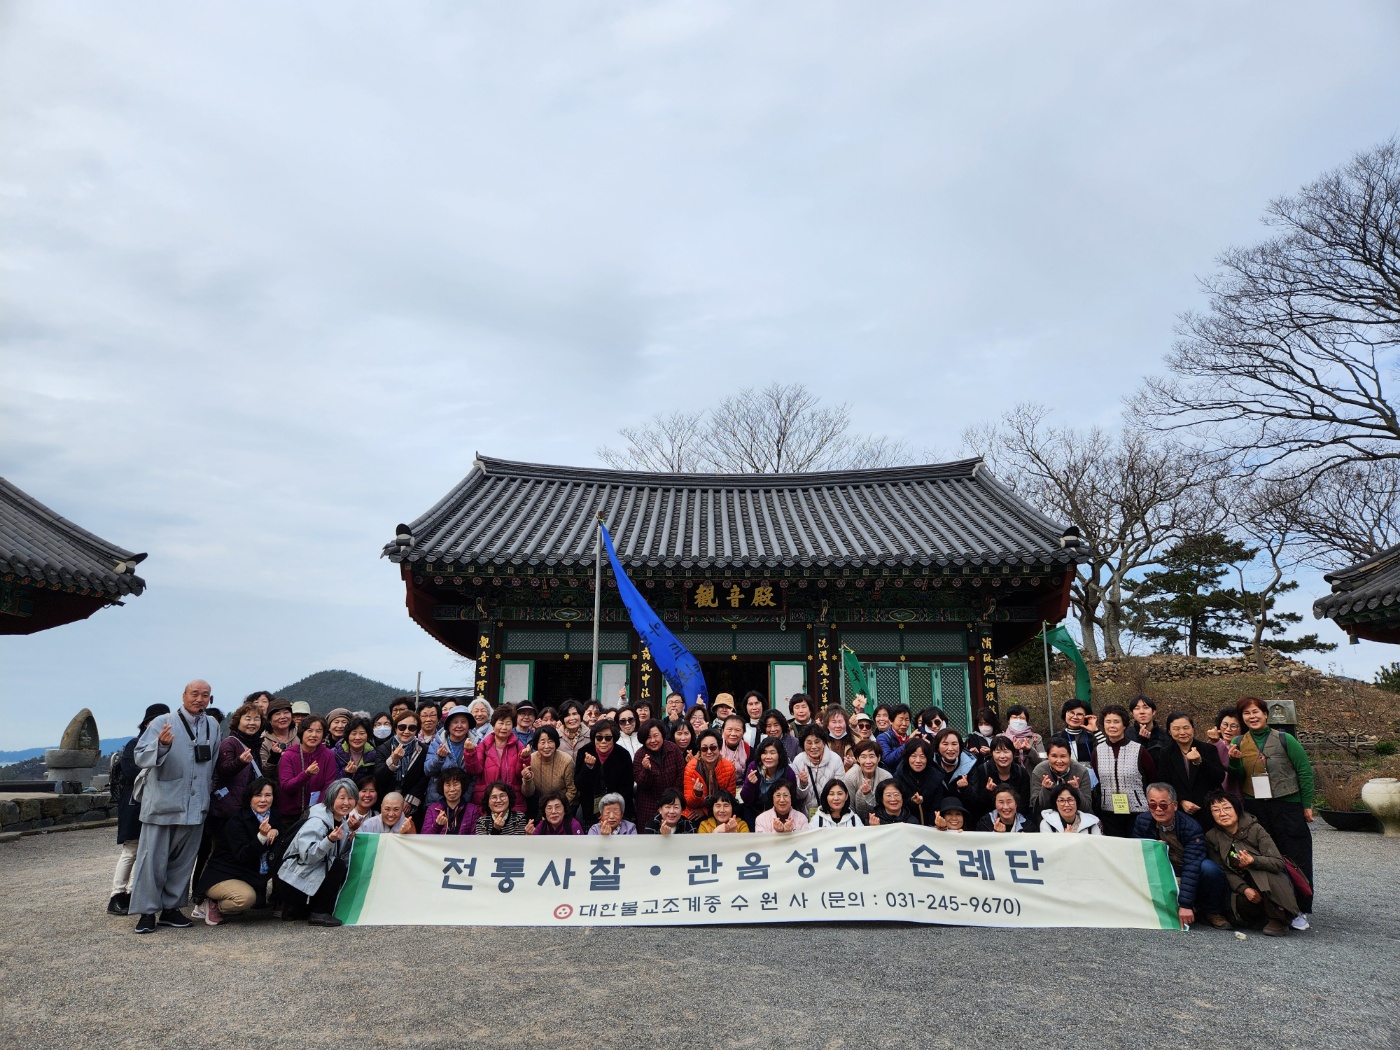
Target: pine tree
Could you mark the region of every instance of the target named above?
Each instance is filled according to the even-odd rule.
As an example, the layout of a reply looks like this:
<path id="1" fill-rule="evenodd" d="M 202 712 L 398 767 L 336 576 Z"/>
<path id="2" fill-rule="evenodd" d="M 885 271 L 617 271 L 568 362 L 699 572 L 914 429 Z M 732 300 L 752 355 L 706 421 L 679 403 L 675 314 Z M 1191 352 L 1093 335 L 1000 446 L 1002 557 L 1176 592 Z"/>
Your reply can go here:
<path id="1" fill-rule="evenodd" d="M 1157 641 L 1162 651 L 1171 652 L 1184 643 L 1186 654 L 1196 656 L 1202 651 L 1228 651 L 1247 642 L 1245 637 L 1236 632 L 1246 619 L 1237 594 L 1219 586 L 1235 565 L 1251 560 L 1257 552 L 1217 531 L 1184 538 L 1163 553 L 1161 569 L 1145 575 L 1133 598 L 1140 621 L 1136 633 Z"/>

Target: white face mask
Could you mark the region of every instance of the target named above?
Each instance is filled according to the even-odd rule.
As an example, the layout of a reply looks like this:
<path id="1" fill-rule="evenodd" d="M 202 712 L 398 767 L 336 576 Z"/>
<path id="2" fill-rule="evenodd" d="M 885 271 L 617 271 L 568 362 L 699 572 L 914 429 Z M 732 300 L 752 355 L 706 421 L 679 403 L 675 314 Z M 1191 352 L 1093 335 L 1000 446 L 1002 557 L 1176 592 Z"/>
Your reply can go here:
<path id="1" fill-rule="evenodd" d="M 1024 732 L 1028 727 L 1028 722 L 1024 719 L 1017 718 L 1009 720 L 1008 727 L 1009 729 L 1016 732 Z"/>
<path id="2" fill-rule="evenodd" d="M 391 726 L 376 726 L 373 730 L 373 735 L 378 739 L 382 740 L 388 738 L 391 733 Z"/>
<path id="3" fill-rule="evenodd" d="M 992 725 L 982 724 L 978 726 L 978 731 L 980 735 L 990 738 L 993 734 L 993 729 Z"/>

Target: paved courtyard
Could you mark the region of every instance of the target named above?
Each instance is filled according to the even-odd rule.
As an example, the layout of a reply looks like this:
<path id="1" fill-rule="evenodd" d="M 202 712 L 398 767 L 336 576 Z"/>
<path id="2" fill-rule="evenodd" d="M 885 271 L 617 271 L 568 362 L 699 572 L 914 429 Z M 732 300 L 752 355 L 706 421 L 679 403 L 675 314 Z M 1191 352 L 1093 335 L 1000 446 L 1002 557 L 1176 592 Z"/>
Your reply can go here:
<path id="1" fill-rule="evenodd" d="M 1400 842 L 1319 827 L 1316 840 L 1322 897 L 1311 932 L 1280 940 L 1211 931 L 999 930 L 856 924 L 647 929 L 373 928 L 322 930 L 266 919 L 135 937 L 130 919 L 108 917 L 104 910 L 115 851 L 112 829 L 30 837 L 0 846 L 0 1046 L 7 1048 L 214 1047 L 631 1047 L 859 1047 L 1058 1048 L 1333 1047 L 1357 1050 L 1400 1046 Z"/>

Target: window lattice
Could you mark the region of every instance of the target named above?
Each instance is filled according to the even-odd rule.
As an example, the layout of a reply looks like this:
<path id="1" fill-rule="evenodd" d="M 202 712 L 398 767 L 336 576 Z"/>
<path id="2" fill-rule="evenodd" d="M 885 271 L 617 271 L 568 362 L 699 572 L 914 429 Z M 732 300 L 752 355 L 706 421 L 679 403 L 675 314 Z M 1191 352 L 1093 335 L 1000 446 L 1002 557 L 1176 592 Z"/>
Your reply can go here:
<path id="1" fill-rule="evenodd" d="M 965 655 L 967 651 L 967 634 L 962 631 L 939 631 L 935 632 L 913 631 L 904 631 L 903 636 L 903 653 L 911 655 Z"/>
<path id="2" fill-rule="evenodd" d="M 806 653 L 806 635 L 802 632 L 746 632 L 742 631 L 735 632 L 735 651 L 741 655 L 801 655 Z"/>
<path id="3" fill-rule="evenodd" d="M 568 631 L 562 630 L 530 630 L 507 630 L 504 636 L 503 651 L 507 653 L 562 653 L 566 651 Z"/>

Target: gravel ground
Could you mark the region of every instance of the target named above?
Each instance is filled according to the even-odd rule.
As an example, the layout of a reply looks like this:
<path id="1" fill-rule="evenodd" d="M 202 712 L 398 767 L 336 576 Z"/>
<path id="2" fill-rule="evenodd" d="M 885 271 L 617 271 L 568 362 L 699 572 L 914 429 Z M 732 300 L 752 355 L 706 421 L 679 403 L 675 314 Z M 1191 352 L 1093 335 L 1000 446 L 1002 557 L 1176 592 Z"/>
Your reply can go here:
<path id="1" fill-rule="evenodd" d="M 134 1047 L 461 1047 L 465 1046 L 828 1047 L 1148 1047 L 1400 1048 L 1400 840 L 1339 833 L 1318 825 L 1317 871 L 1324 893 L 1310 932 L 1277 940 L 1202 929 L 1188 934 L 1130 930 L 1002 930 L 850 924 L 648 929 L 375 928 L 322 930 L 266 919 L 133 936 L 134 919 L 108 917 L 104 911 L 115 850 L 111 829 L 30 837 L 0 846 L 0 1047 Z"/>

